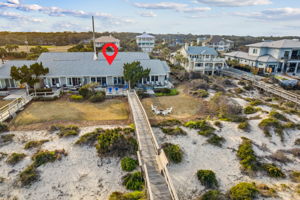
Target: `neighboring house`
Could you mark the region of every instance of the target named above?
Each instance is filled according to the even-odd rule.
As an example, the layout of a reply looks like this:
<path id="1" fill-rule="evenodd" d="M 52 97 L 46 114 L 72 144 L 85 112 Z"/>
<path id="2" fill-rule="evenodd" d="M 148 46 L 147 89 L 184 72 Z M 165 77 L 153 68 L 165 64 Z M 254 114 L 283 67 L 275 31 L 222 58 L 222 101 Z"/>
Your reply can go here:
<path id="1" fill-rule="evenodd" d="M 202 46 L 202 43 L 206 41 L 207 41 L 208 38 L 206 37 L 201 37 L 197 38 L 197 44 L 198 46 Z M 205 46 L 205 45 L 204 44 L 204 46 Z"/>
<path id="2" fill-rule="evenodd" d="M 136 40 L 138 47 L 142 49 L 142 51 L 148 53 L 152 52 L 153 49 L 155 45 L 155 37 L 144 32 L 142 35 L 136 36 Z"/>
<path id="3" fill-rule="evenodd" d="M 108 35 L 110 36 L 103 36 L 96 39 L 95 40 L 95 46 L 99 48 L 103 46 L 108 43 L 112 43 L 116 45 L 119 49 L 120 47 L 120 40 L 113 37 L 114 36 Z"/>
<path id="4" fill-rule="evenodd" d="M 10 74 L 11 67 L 14 66 L 20 67 L 24 65 L 30 65 L 37 62 L 43 64 L 43 66 L 49 68 L 49 73 L 46 75 L 41 77 L 45 86 L 56 87 L 58 83 L 60 86 L 69 87 L 79 86 L 93 82 L 97 82 L 101 87 L 112 86 L 117 86 L 122 87 L 126 84 L 123 77 L 123 67 L 125 63 L 130 63 L 134 61 L 140 61 L 144 69 L 150 68 L 151 70 L 149 77 L 140 81 L 141 84 L 144 84 L 156 86 L 165 86 L 169 84 L 169 75 L 170 71 L 169 67 L 165 61 L 150 59 L 147 53 L 137 52 L 119 52 L 112 65 L 109 65 L 101 53 L 96 61 L 93 58 L 95 53 L 91 52 L 70 52 L 66 53 L 42 53 L 38 59 L 34 61 L 25 61 L 21 60 L 15 61 L 9 61 L 4 64 L 0 65 L 0 88 L 17 88 L 21 85 L 16 81 L 11 79 Z"/>
<path id="5" fill-rule="evenodd" d="M 215 74 L 213 73 L 218 72 L 221 70 L 225 67 L 225 59 L 221 58 L 218 56 L 218 52 L 213 48 L 206 47 L 202 46 L 190 46 L 186 43 L 184 47 L 183 47 L 177 52 L 172 54 L 170 60 L 172 64 L 179 64 L 185 68 L 188 72 L 200 72 L 208 74 Z"/>
<path id="6" fill-rule="evenodd" d="M 248 53 L 243 52 L 239 51 L 235 52 L 227 53 L 225 55 L 226 60 L 236 60 L 240 64 L 258 68 L 265 73 L 279 73 L 279 72 L 283 73 L 300 74 L 300 40 L 293 40 L 283 39 L 285 40 L 273 41 L 266 41 L 258 43 L 247 45 L 249 48 Z"/>
<path id="7" fill-rule="evenodd" d="M 202 46 L 207 46 L 215 49 L 219 52 L 226 52 L 230 50 L 234 46 L 234 42 L 230 40 L 225 39 L 219 36 L 212 36 L 212 37 L 206 40 L 202 41 Z"/>

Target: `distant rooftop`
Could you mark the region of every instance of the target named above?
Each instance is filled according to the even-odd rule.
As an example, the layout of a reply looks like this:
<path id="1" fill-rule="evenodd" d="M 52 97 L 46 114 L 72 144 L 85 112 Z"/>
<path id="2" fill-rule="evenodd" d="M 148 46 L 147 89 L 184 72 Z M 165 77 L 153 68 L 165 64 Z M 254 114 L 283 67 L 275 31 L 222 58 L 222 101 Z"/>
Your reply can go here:
<path id="1" fill-rule="evenodd" d="M 155 38 L 155 37 L 151 35 L 146 33 L 145 31 L 142 35 L 136 36 L 138 38 Z"/>
<path id="2" fill-rule="evenodd" d="M 290 39 L 283 39 L 285 40 L 271 41 L 266 41 L 258 43 L 247 45 L 249 47 L 258 47 L 275 48 L 300 48 L 300 43 L 299 39 L 292 40 Z"/>
<path id="3" fill-rule="evenodd" d="M 103 36 L 96 39 L 95 40 L 96 42 L 103 43 L 115 42 L 119 42 L 120 40 L 113 37 L 114 36 L 108 35 L 110 36 Z"/>
<path id="4" fill-rule="evenodd" d="M 225 56 L 229 56 L 239 58 L 255 61 L 264 62 L 278 62 L 278 60 L 272 56 L 271 55 L 255 56 L 249 55 L 248 53 L 240 51 L 234 51 L 236 52 L 225 53 Z"/>

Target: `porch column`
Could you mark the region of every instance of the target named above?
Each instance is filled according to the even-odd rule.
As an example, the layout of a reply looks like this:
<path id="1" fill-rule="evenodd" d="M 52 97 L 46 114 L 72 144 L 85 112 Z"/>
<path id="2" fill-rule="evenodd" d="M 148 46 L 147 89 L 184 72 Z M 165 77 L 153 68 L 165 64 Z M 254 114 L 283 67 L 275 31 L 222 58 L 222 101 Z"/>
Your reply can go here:
<path id="1" fill-rule="evenodd" d="M 204 61 L 203 66 L 203 74 L 205 74 L 206 64 Z"/>
<path id="2" fill-rule="evenodd" d="M 281 72 L 284 73 L 286 72 L 284 70 L 285 66 L 285 62 L 283 62 L 282 67 L 282 68 Z"/>
<path id="3" fill-rule="evenodd" d="M 215 69 L 215 63 L 213 63 L 212 75 L 214 75 Z"/>
<path id="4" fill-rule="evenodd" d="M 294 73 L 297 74 L 297 73 L 300 63 L 298 62 L 295 69 Z"/>

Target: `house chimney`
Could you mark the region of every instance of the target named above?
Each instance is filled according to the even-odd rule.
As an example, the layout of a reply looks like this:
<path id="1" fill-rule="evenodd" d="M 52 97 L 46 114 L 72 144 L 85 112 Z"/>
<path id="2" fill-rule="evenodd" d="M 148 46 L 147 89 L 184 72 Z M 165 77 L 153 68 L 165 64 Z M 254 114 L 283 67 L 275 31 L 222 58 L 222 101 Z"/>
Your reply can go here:
<path id="1" fill-rule="evenodd" d="M 97 60 L 98 56 L 97 55 L 95 41 L 95 31 L 94 20 L 94 16 L 92 16 L 92 20 L 93 34 L 93 40 L 94 54 L 93 60 Z"/>

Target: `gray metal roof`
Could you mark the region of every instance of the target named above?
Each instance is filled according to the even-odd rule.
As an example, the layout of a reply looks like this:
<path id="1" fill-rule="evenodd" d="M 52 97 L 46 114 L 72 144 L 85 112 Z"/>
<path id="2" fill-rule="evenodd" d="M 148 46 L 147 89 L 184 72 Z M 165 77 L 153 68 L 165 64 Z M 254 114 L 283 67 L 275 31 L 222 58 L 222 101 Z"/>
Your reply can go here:
<path id="1" fill-rule="evenodd" d="M 252 47 L 258 47 L 275 48 L 300 48 L 300 43 L 299 39 L 292 40 L 288 39 L 283 39 L 285 40 L 271 41 L 266 41 L 258 43 L 247 45 L 245 46 Z"/>
<path id="2" fill-rule="evenodd" d="M 112 65 L 109 65 L 101 53 L 98 60 L 93 60 L 93 52 L 73 52 L 71 53 L 44 53 L 39 57 L 37 61 L 9 61 L 3 65 L 0 69 L 0 78 L 10 78 L 10 68 L 15 65 L 19 67 L 25 64 L 28 65 L 32 64 L 36 62 L 42 62 L 44 66 L 49 68 L 49 73 L 45 76 L 52 77 L 58 77 L 81 76 L 123 76 L 123 67 L 125 63 L 130 63 L 134 61 L 140 61 L 143 68 L 147 68 L 151 69 L 150 75 L 167 75 L 170 71 L 169 67 L 166 62 L 158 60 L 154 60 L 150 59 L 147 53 L 137 52 L 120 52 L 117 56 Z"/>
<path id="3" fill-rule="evenodd" d="M 144 32 L 142 35 L 135 36 L 138 38 L 155 38 L 155 37 L 151 35 Z"/>
<path id="4" fill-rule="evenodd" d="M 211 55 L 218 56 L 218 55 L 217 51 L 213 48 L 208 47 L 204 46 L 189 46 L 187 50 L 186 50 L 189 55 Z"/>
<path id="5" fill-rule="evenodd" d="M 257 56 L 251 56 L 247 53 L 245 52 L 237 51 L 235 52 L 225 53 L 225 56 L 227 56 L 239 58 L 249 60 L 263 62 L 278 62 L 278 60 L 272 56 L 271 55 Z"/>

